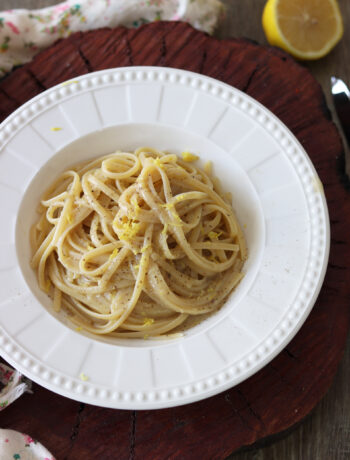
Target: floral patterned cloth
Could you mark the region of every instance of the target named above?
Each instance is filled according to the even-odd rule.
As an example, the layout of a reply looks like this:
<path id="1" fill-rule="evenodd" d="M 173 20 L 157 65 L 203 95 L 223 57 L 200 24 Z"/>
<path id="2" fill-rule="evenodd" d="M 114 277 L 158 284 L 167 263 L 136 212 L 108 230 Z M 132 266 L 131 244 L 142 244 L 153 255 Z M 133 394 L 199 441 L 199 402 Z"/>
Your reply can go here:
<path id="1" fill-rule="evenodd" d="M 160 20 L 179 20 L 186 21 L 201 30 L 212 33 L 223 11 L 223 6 L 220 0 L 69 0 L 54 6 L 36 10 L 17 9 L 0 12 L 0 77 L 11 70 L 15 66 L 30 61 L 35 54 L 53 43 L 56 39 L 69 36 L 72 32 L 83 31 L 104 27 L 115 27 L 119 25 L 134 27 L 150 22 Z"/>
<path id="2" fill-rule="evenodd" d="M 31 385 L 31 381 L 24 377 L 17 371 L 1 363 L 0 364 L 0 412 L 25 392 L 30 392 Z"/>
<path id="3" fill-rule="evenodd" d="M 13 430 L 4 429 L 0 429 L 0 460 L 55 460 L 53 456 L 39 443 L 27 435 Z M 0 411 L 5 409 L 9 405 L 25 392 L 30 392 L 31 385 L 31 381 L 24 377 L 17 371 L 1 363 L 0 364 Z"/>
<path id="4" fill-rule="evenodd" d="M 0 429 L 0 460 L 55 460 L 55 459 L 46 448 L 26 434 L 20 433 L 14 430 Z"/>

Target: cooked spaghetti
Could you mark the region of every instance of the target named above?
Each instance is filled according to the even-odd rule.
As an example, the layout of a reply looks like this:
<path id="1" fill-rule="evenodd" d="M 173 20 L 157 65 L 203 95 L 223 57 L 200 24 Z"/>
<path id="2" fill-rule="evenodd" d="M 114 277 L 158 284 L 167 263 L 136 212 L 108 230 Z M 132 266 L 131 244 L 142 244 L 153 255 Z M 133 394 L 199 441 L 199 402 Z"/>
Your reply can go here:
<path id="1" fill-rule="evenodd" d="M 183 158 L 150 148 L 140 148 L 133 153 L 117 152 L 74 167 L 60 175 L 44 196 L 39 207 L 40 219 L 32 229 L 31 238 L 34 255 L 31 264 L 37 271 L 40 288 L 48 293 L 53 300 L 53 310 L 64 309 L 76 326 L 94 334 L 107 334 L 111 336 L 143 338 L 170 334 L 185 328 L 191 317 L 204 317 L 218 309 L 242 278 L 241 268 L 246 258 L 246 248 L 243 235 L 230 203 L 230 196 L 222 192 L 218 181 L 212 175 L 209 163 L 202 171 L 191 163 L 198 158 L 187 152 L 183 152 Z"/>

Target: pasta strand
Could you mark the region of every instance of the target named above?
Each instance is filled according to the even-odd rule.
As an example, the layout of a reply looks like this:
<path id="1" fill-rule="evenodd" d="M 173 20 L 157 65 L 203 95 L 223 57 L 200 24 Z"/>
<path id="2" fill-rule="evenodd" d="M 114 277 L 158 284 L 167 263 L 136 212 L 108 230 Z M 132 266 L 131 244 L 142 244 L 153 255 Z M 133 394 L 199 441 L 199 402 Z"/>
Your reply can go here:
<path id="1" fill-rule="evenodd" d="M 222 192 L 209 164 L 202 170 L 176 156 L 148 147 L 142 147 L 133 152 L 116 152 L 73 167 L 59 176 L 44 195 L 38 210 L 40 216 L 30 235 L 33 251 L 32 266 L 37 272 L 40 288 L 51 296 L 54 311 L 64 310 L 74 324 L 92 334 L 106 334 L 112 337 L 145 338 L 173 334 L 193 323 L 193 317 L 204 318 L 218 310 L 243 277 L 241 270 L 247 255 L 245 239 L 230 202 L 229 194 Z"/>

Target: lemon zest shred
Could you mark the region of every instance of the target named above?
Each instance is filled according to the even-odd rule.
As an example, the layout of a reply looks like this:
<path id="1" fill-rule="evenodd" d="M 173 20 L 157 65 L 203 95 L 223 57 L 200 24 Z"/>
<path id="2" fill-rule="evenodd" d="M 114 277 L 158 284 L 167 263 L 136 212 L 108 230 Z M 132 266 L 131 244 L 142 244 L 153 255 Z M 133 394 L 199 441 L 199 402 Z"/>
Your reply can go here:
<path id="1" fill-rule="evenodd" d="M 137 216 L 139 212 L 139 211 L 141 208 L 138 203 L 137 200 L 137 199 L 134 195 L 131 200 L 131 204 L 132 204 L 135 210 L 135 216 Z"/>
<path id="2" fill-rule="evenodd" d="M 78 82 L 77 80 L 68 80 L 70 81 L 66 81 L 61 84 L 61 86 L 68 86 L 75 83 L 79 83 Z"/>
<path id="3" fill-rule="evenodd" d="M 160 206 L 163 208 L 164 208 L 168 210 L 169 210 L 173 208 L 174 208 L 174 203 L 170 202 L 170 203 L 161 204 Z"/>
<path id="4" fill-rule="evenodd" d="M 154 165 L 162 169 L 164 168 L 164 165 L 160 158 L 157 158 L 153 160 Z"/>
<path id="5" fill-rule="evenodd" d="M 148 244 L 142 248 L 140 252 L 143 253 L 145 253 L 147 249 L 151 247 L 151 244 L 150 243 Z"/>
<path id="6" fill-rule="evenodd" d="M 147 264 L 145 259 L 142 259 L 141 262 L 141 267 L 143 267 Z"/>
<path id="7" fill-rule="evenodd" d="M 60 127 L 51 127 L 50 130 L 54 132 L 57 132 L 62 130 L 64 128 Z"/>
<path id="8" fill-rule="evenodd" d="M 88 381 L 89 379 L 89 378 L 86 374 L 85 375 L 82 371 L 79 376 L 79 378 L 83 381 Z"/>
<path id="9" fill-rule="evenodd" d="M 146 318 L 148 317 L 144 318 L 144 323 L 142 323 L 146 326 L 151 325 L 153 324 L 155 320 L 152 318 Z"/>
<path id="10" fill-rule="evenodd" d="M 78 332 L 82 330 L 82 327 L 80 326 L 78 327 L 76 327 L 75 330 L 76 331 Z"/>
<path id="11" fill-rule="evenodd" d="M 126 216 L 122 216 L 126 218 L 127 220 L 120 226 L 116 225 L 119 231 L 118 235 L 120 240 L 124 240 L 129 241 L 133 239 L 135 237 L 139 230 L 141 225 L 140 223 L 130 220 L 129 221 Z"/>
<path id="12" fill-rule="evenodd" d="M 181 222 L 181 220 L 178 214 L 174 211 L 171 212 L 171 213 L 174 218 L 179 222 Z M 178 225 L 178 226 L 182 226 L 180 225 L 182 224 Z"/>
<path id="13" fill-rule="evenodd" d="M 170 222 L 172 223 L 168 224 L 174 227 L 181 227 L 184 225 L 181 223 Z M 181 219 L 176 215 L 173 216 L 179 221 L 181 221 Z"/>
<path id="14" fill-rule="evenodd" d="M 111 260 L 117 257 L 118 253 L 119 253 L 119 249 L 117 248 L 115 248 L 109 257 L 109 260 Z"/>
<path id="15" fill-rule="evenodd" d="M 218 232 L 211 231 L 208 233 L 208 237 L 212 240 L 218 240 L 219 236 L 223 235 L 222 234 L 221 230 L 220 232 Z"/>
<path id="16" fill-rule="evenodd" d="M 179 194 L 174 197 L 174 201 L 177 203 L 178 203 L 185 200 L 186 199 L 186 195 L 185 193 L 181 193 Z"/>
<path id="17" fill-rule="evenodd" d="M 199 159 L 199 156 L 192 153 L 188 151 L 185 151 L 180 154 L 185 162 L 193 162 Z"/>

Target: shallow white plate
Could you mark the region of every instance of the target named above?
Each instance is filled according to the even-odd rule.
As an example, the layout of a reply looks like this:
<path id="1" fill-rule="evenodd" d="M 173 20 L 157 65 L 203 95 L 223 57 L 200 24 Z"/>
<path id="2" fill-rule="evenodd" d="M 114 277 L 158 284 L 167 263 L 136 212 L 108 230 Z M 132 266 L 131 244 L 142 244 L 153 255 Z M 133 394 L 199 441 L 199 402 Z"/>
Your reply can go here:
<path id="1" fill-rule="evenodd" d="M 324 277 L 329 251 L 329 222 L 325 199 L 319 179 L 308 157 L 296 139 L 280 121 L 260 104 L 234 88 L 204 76 L 175 69 L 141 67 L 112 69 L 87 75 L 44 92 L 18 109 L 0 127 L 1 256 L 0 261 L 0 344 L 3 357 L 26 375 L 51 390 L 77 400 L 108 407 L 130 409 L 160 408 L 188 403 L 213 395 L 241 382 L 269 362 L 292 338 L 304 322 L 314 304 Z M 244 268 L 246 275 L 223 308 L 211 318 L 185 333 L 184 337 L 170 340 L 113 340 L 93 337 L 75 331 L 62 314 L 52 313 L 49 298 L 38 289 L 35 273 L 30 268 L 29 228 L 37 218 L 35 210 L 41 194 L 59 172 L 80 161 L 122 149 L 133 149 L 144 144 L 177 153 L 185 149 L 200 154 L 201 161 L 212 160 L 225 189 L 232 192 L 234 205 L 247 239 L 249 258 Z M 87 382 L 80 379 L 81 373 L 88 377 Z"/>

